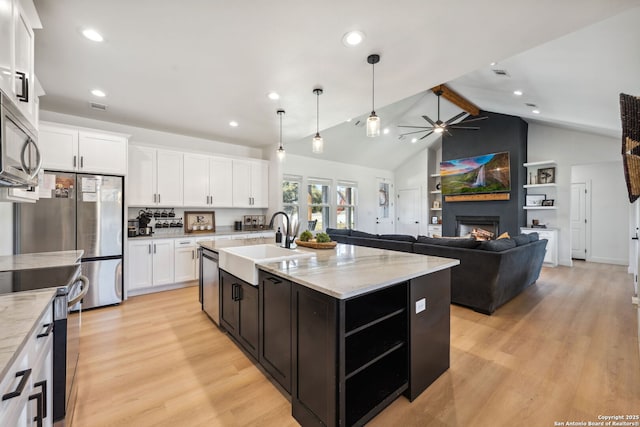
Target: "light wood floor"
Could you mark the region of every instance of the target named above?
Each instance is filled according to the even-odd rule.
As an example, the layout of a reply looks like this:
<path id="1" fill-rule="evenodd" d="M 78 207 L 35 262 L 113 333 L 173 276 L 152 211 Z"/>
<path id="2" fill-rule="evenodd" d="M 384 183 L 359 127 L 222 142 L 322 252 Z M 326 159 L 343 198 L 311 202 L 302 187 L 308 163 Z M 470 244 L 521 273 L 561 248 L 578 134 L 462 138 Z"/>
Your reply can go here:
<path id="1" fill-rule="evenodd" d="M 633 287 L 625 267 L 599 264 L 576 263 L 575 267 L 544 268 L 539 281 L 490 317 L 452 305 L 451 332 L 451 368 L 411 404 L 402 396 L 374 419 L 371 426 L 553 426 L 555 421 L 598 421 L 598 415 L 640 414 L 640 359 L 638 348 L 636 312 L 630 302 Z M 123 305 L 83 312 L 79 389 L 74 426 L 289 426 L 298 424 L 291 416 L 290 403 L 263 374 L 199 309 L 196 287 L 130 298 Z"/>

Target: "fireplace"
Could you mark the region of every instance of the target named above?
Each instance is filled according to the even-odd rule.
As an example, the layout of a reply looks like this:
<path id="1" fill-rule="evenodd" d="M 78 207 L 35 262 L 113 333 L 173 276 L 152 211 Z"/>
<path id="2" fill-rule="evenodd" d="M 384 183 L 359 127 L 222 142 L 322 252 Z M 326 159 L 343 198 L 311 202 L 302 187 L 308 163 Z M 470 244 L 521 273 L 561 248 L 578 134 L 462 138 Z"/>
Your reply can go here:
<path id="1" fill-rule="evenodd" d="M 463 236 L 472 235 L 478 240 L 488 240 L 495 239 L 499 234 L 499 228 L 500 218 L 497 216 L 456 216 L 456 236 Z"/>

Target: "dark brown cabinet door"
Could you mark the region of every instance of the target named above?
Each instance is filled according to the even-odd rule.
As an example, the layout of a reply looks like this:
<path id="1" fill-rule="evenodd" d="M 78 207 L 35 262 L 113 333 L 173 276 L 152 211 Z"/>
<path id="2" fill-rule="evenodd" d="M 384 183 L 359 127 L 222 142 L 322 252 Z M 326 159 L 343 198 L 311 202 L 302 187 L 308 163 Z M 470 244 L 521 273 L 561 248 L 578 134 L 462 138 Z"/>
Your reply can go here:
<path id="1" fill-rule="evenodd" d="M 230 334 L 235 335 L 237 330 L 238 318 L 238 305 L 235 298 L 238 279 L 232 275 L 224 271 L 220 271 L 221 303 L 221 324 Z"/>
<path id="2" fill-rule="evenodd" d="M 287 392 L 291 393 L 291 298 L 292 286 L 291 282 L 270 274 L 260 272 L 261 314 L 261 324 L 260 328 L 262 335 L 260 354 L 260 363 L 264 368 Z"/>
<path id="3" fill-rule="evenodd" d="M 245 282 L 238 283 L 239 289 L 235 292 L 238 292 L 238 321 L 237 338 L 246 350 L 257 359 L 259 357 L 258 353 L 259 343 L 259 297 L 258 287 L 249 284 Z"/>

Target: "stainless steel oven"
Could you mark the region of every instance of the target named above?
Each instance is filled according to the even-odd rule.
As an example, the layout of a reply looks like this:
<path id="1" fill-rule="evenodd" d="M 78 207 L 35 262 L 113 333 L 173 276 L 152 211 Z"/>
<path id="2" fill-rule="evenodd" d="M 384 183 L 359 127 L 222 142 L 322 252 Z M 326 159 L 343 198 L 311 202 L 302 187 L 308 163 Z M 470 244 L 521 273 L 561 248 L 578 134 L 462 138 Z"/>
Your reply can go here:
<path id="1" fill-rule="evenodd" d="M 37 176 L 42 164 L 42 158 L 37 143 L 37 132 L 8 97 L 0 91 L 0 186 L 21 187 L 27 188 L 37 185 L 38 178 Z"/>

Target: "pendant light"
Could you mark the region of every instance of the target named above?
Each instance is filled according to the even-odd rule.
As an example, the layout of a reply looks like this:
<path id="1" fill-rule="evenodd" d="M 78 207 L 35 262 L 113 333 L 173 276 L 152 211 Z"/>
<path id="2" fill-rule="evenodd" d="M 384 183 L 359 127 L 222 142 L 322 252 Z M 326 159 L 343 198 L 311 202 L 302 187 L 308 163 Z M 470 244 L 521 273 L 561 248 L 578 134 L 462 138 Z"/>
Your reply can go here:
<path id="1" fill-rule="evenodd" d="M 370 115 L 367 119 L 366 129 L 366 133 L 368 137 L 376 137 L 380 135 L 380 130 L 381 126 L 380 119 L 375 112 L 375 66 L 380 60 L 380 56 L 376 54 L 372 54 L 367 57 L 367 62 L 372 65 L 372 111 Z"/>
<path id="2" fill-rule="evenodd" d="M 317 97 L 317 131 L 313 139 L 312 144 L 312 152 L 316 154 L 321 154 L 323 151 L 323 139 L 319 133 L 319 97 L 323 92 L 323 90 L 319 88 L 314 88 L 313 92 Z"/>
<path id="3" fill-rule="evenodd" d="M 283 146 L 282 139 L 282 117 L 285 113 L 284 109 L 279 109 L 278 108 L 277 113 L 279 117 L 280 124 L 279 141 L 279 145 L 277 151 L 277 156 L 280 161 L 283 161 L 285 157 L 285 150 Z"/>

